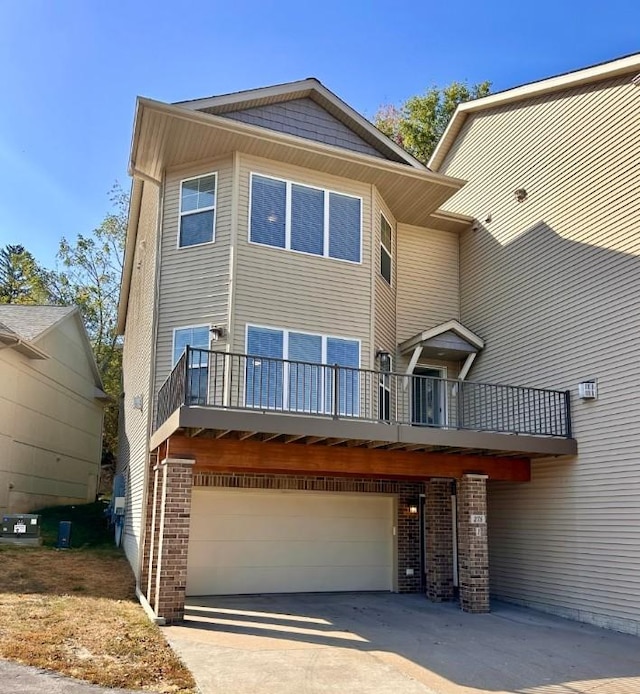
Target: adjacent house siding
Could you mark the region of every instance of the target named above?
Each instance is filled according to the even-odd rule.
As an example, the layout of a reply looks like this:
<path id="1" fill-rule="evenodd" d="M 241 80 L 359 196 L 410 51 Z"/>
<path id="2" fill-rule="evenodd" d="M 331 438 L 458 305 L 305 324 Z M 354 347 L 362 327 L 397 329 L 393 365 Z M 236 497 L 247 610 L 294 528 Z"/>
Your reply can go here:
<path id="1" fill-rule="evenodd" d="M 95 500 L 100 470 L 103 407 L 95 398 L 96 380 L 86 349 L 77 316 L 71 315 L 39 340 L 38 345 L 50 358 L 43 360 L 30 359 L 9 348 L 0 350 L 0 497 L 0 514 L 10 512 L 25 512 L 51 505 L 82 503 Z"/>
<path id="2" fill-rule="evenodd" d="M 153 338 L 155 295 L 157 231 L 158 220 L 159 188 L 145 181 L 143 191 L 126 320 L 123 354 L 123 399 L 121 403 L 121 423 L 119 441 L 118 472 L 125 475 L 127 492 L 125 526 L 123 537 L 123 545 L 128 558 L 137 576 L 139 569 L 139 553 L 143 524 L 143 509 L 145 489 L 145 472 L 148 462 L 149 427 L 153 409 L 153 403 L 151 390 L 152 362 L 154 357 Z M 135 396 L 142 396 L 142 410 L 132 407 Z"/>
<path id="3" fill-rule="evenodd" d="M 459 236 L 453 233 L 400 224 L 397 233 L 397 331 L 398 343 L 406 340 L 420 332 L 436 326 L 452 319 L 459 319 Z"/>
<path id="4" fill-rule="evenodd" d="M 238 111 L 223 113 L 225 117 L 246 123 L 297 136 L 307 139 L 378 157 L 385 158 L 382 154 L 322 107 L 310 98 L 303 98 Z"/>
<path id="5" fill-rule="evenodd" d="M 530 485 L 489 484 L 489 525 L 493 592 L 501 597 L 632 633 L 640 633 L 640 486 L 638 406 L 640 371 L 637 366 L 640 305 L 640 208 L 637 198 L 640 151 L 640 90 L 631 84 L 631 75 L 470 115 L 440 171 L 470 181 L 445 207 L 477 217 L 481 223 L 478 230 L 465 232 L 461 241 L 461 316 L 463 323 L 486 339 L 487 346 L 470 375 L 473 379 L 572 390 L 574 431 L 580 447 L 577 459 L 533 461 Z M 577 399 L 577 383 L 586 378 L 598 378 L 599 400 L 586 403 Z M 518 187 L 527 190 L 527 200 L 518 203 L 513 193 Z"/>
<path id="6" fill-rule="evenodd" d="M 236 352 L 245 352 L 245 333 L 247 324 L 273 326 L 361 340 L 361 362 L 363 367 L 370 367 L 372 358 L 371 329 L 371 187 L 354 181 L 336 178 L 313 171 L 241 155 L 239 173 L 237 263 L 236 290 L 233 310 L 235 323 L 232 348 Z M 293 181 L 362 197 L 362 262 L 359 264 L 248 243 L 250 178 L 251 172 L 288 179 Z"/>
<path id="7" fill-rule="evenodd" d="M 231 157 L 212 161 L 206 164 L 170 172 L 166 175 L 161 246 L 162 263 L 159 287 L 159 302 L 155 388 L 156 393 L 173 367 L 173 329 L 179 327 L 198 325 L 218 325 L 228 328 L 228 302 L 232 207 L 233 166 Z M 203 245 L 179 248 L 178 241 L 180 203 L 180 185 L 182 180 L 214 172 L 218 175 L 214 242 Z M 226 339 L 216 343 L 216 348 L 224 348 Z"/>

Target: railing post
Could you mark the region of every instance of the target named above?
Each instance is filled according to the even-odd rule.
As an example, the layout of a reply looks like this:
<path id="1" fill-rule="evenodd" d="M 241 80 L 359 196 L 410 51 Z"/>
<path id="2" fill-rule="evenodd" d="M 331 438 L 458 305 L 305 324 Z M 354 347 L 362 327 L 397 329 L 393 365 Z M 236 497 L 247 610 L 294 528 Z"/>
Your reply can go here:
<path id="1" fill-rule="evenodd" d="M 336 363 L 332 366 L 333 374 L 333 418 L 338 420 L 339 410 L 339 375 L 338 364 Z"/>
<path id="2" fill-rule="evenodd" d="M 570 391 L 566 390 L 564 394 L 565 404 L 566 430 L 566 438 L 572 438 L 572 429 L 571 412 L 570 395 Z"/>
<path id="3" fill-rule="evenodd" d="M 189 376 L 190 374 L 189 369 L 190 365 L 192 348 L 188 344 L 185 349 L 184 384 L 184 398 L 181 404 L 185 405 L 190 404 L 190 380 Z"/>

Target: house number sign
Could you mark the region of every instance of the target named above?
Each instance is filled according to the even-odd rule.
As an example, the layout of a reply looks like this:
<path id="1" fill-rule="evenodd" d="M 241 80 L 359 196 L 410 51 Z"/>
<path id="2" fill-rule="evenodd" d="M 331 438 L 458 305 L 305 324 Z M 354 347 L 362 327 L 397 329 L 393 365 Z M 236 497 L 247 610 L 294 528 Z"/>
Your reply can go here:
<path id="1" fill-rule="evenodd" d="M 479 524 L 483 524 L 486 523 L 486 515 L 484 514 L 470 514 L 470 523 L 475 525 Z"/>

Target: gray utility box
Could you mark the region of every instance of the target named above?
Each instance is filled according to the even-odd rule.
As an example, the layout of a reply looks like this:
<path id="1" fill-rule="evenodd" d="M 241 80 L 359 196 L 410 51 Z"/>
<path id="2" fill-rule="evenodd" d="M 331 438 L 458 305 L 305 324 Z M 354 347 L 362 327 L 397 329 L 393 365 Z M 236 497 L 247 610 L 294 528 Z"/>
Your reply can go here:
<path id="1" fill-rule="evenodd" d="M 30 539 L 39 538 L 40 534 L 40 516 L 35 514 L 9 514 L 2 517 L 2 524 L 0 527 L 0 537 L 4 538 L 23 539 Z"/>

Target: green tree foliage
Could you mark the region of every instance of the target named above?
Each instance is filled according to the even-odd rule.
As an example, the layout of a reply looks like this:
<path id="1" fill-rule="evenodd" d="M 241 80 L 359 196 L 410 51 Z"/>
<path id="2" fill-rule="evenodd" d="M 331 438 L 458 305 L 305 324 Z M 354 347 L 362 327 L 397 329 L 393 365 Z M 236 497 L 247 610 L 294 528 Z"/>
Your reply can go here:
<path id="1" fill-rule="evenodd" d="M 117 444 L 118 405 L 121 388 L 122 344 L 117 335 L 117 310 L 125 244 L 129 199 L 128 195 L 117 184 L 111 191 L 112 210 L 92 233 L 87 235 L 79 234 L 74 242 L 62 237 L 59 245 L 58 258 L 63 268 L 50 278 L 53 285 L 51 288 L 57 303 L 74 304 L 80 308 L 106 392 L 113 398 L 112 403 L 106 407 L 103 443 L 103 464 L 114 462 Z"/>
<path id="2" fill-rule="evenodd" d="M 49 289 L 51 274 L 38 265 L 32 254 L 21 245 L 8 245 L 0 250 L 0 304 L 50 304 L 52 299 Z"/>
<path id="3" fill-rule="evenodd" d="M 422 95 L 413 96 L 398 107 L 391 105 L 386 105 L 380 108 L 374 117 L 374 124 L 385 134 L 422 162 L 426 163 L 434 150 L 458 104 L 490 94 L 490 82 L 483 82 L 470 86 L 465 82 L 456 81 L 442 88 L 434 86 L 430 88 Z"/>

